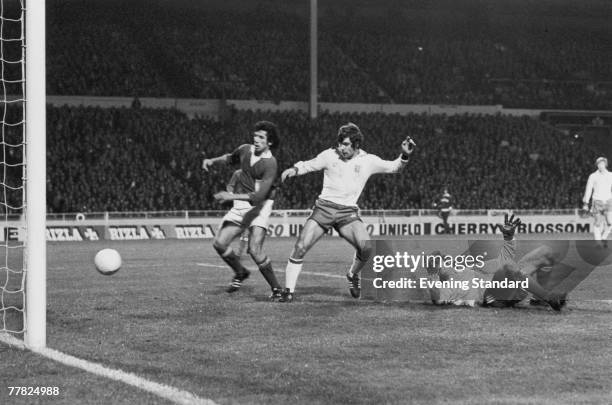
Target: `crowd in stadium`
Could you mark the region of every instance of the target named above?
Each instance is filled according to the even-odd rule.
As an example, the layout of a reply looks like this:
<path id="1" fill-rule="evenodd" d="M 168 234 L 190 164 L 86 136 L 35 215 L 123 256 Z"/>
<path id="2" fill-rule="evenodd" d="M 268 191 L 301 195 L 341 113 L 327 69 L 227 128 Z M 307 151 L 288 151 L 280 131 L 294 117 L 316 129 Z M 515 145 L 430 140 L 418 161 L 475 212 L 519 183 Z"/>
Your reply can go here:
<path id="1" fill-rule="evenodd" d="M 586 175 L 593 170 L 593 157 L 599 153 L 587 144 L 576 144 L 574 137 L 562 134 L 535 119 L 498 116 L 463 115 L 451 116 L 440 115 L 324 114 L 312 121 L 302 112 L 265 113 L 231 111 L 225 120 L 191 119 L 176 110 L 78 107 L 50 108 L 48 112 L 48 207 L 50 212 L 109 211 L 131 210 L 136 211 L 225 209 L 214 202 L 213 194 L 224 189 L 234 168 L 216 165 L 209 174 L 200 170 L 203 157 L 214 157 L 230 152 L 240 144 L 252 142 L 250 127 L 259 119 L 271 120 L 279 125 L 282 136 L 281 148 L 275 152 L 281 169 L 293 166 L 295 162 L 312 158 L 321 151 L 334 145 L 337 128 L 348 121 L 358 123 L 366 137 L 363 150 L 393 160 L 399 155 L 399 145 L 407 134 L 417 141 L 418 149 L 405 172 L 392 176 L 374 176 L 365 188 L 360 204 L 361 208 L 382 209 L 429 208 L 446 185 L 457 201 L 456 208 L 471 209 L 494 208 L 572 208 L 578 206 Z M 310 208 L 322 183 L 322 174 L 311 174 L 291 179 L 281 187 L 275 207 L 291 209 Z"/>
<path id="2" fill-rule="evenodd" d="M 589 17 L 576 16 L 560 18 L 535 10 L 533 15 L 525 13 L 510 17 L 502 12 L 485 15 L 474 10 L 458 8 L 455 13 L 432 10 L 413 15 L 402 8 L 388 10 L 393 16 L 376 17 L 347 15 L 345 10 L 338 12 L 331 7 L 322 10 L 319 27 L 319 97 L 320 101 L 471 104 L 501 104 L 507 107 L 542 108 L 606 109 L 612 105 L 612 86 L 607 82 L 612 66 L 609 49 L 609 26 Z M 308 16 L 267 5 L 253 10 L 234 10 L 171 7 L 167 4 L 138 6 L 138 2 L 120 3 L 120 14 L 114 7 L 65 0 L 49 11 L 48 93 L 61 95 L 146 96 L 282 100 L 308 100 L 309 75 Z"/>
<path id="3" fill-rule="evenodd" d="M 408 168 L 402 175 L 373 177 L 363 194 L 360 207 L 379 209 L 428 208 L 446 185 L 460 208 L 575 208 L 596 151 L 534 119 L 496 116 L 443 115 L 323 114 L 312 122 L 303 112 L 263 113 L 230 111 L 219 121 L 189 117 L 175 110 L 121 109 L 50 107 L 48 117 L 49 212 L 145 210 L 223 209 L 211 199 L 214 192 L 223 189 L 232 169 L 216 167 L 209 176 L 200 169 L 202 158 L 220 155 L 249 140 L 249 128 L 257 119 L 270 119 L 280 126 L 284 143 L 278 154 L 282 170 L 333 145 L 338 126 L 348 121 L 356 122 L 366 135 L 365 150 L 389 159 L 397 156 L 399 142 L 406 134 L 414 137 L 419 147 Z M 394 1 L 373 2 L 361 12 L 342 0 L 321 7 L 318 34 L 318 88 L 320 101 L 341 102 L 487 105 L 528 108 L 611 109 L 612 85 L 607 80 L 612 67 L 609 51 L 609 25 L 598 16 L 596 8 L 574 12 L 569 2 L 545 10 L 532 2 L 526 11 L 520 5 L 488 6 L 487 11 L 468 2 L 448 8 L 442 0 L 427 7 Z M 51 95 L 69 95 L 286 100 L 307 100 L 309 87 L 309 13 L 301 2 L 268 2 L 259 6 L 237 0 L 213 7 L 181 6 L 170 1 L 93 3 L 74 0 L 60 0 L 48 9 L 47 93 Z M 309 208 L 320 185 L 322 176 L 310 175 L 284 183 L 275 206 L 282 208 Z"/>

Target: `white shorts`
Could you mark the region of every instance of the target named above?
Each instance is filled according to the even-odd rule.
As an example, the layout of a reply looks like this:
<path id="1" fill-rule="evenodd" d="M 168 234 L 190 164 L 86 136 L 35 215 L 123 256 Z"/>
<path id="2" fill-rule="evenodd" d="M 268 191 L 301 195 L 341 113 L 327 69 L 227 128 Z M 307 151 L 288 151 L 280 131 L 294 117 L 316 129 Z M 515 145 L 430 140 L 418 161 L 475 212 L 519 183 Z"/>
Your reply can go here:
<path id="1" fill-rule="evenodd" d="M 269 218 L 270 217 L 274 200 L 267 200 L 257 207 L 252 206 L 248 201 L 234 200 L 234 206 L 230 210 L 223 218 L 222 223 L 230 222 L 245 228 L 249 228 L 255 226 L 261 227 L 267 229 Z"/>
<path id="2" fill-rule="evenodd" d="M 600 200 L 593 200 L 591 211 L 595 218 L 595 225 L 604 225 L 607 221 L 607 217 L 612 211 L 612 199 L 606 201 Z"/>

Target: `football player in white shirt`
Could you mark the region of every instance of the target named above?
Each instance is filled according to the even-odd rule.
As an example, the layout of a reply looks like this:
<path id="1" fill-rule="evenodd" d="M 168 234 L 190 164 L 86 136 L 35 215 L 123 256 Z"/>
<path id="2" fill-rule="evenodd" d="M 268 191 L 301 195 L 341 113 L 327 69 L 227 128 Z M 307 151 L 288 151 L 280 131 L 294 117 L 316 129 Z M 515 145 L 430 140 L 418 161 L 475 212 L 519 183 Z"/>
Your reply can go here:
<path id="1" fill-rule="evenodd" d="M 361 149 L 364 137 L 357 125 L 349 123 L 340 127 L 337 137 L 337 147 L 325 150 L 312 160 L 299 162 L 282 173 L 281 178 L 283 182 L 288 178 L 322 170 L 324 174 L 323 187 L 310 216 L 307 220 L 298 238 L 287 264 L 285 290 L 279 302 L 293 302 L 295 288 L 299 274 L 302 268 L 304 256 L 328 230 L 332 227 L 355 248 L 356 252 L 351 266 L 347 274 L 351 296 L 359 299 L 361 290 L 359 273 L 369 258 L 372 249 L 369 234 L 358 213 L 357 201 L 367 181 L 371 175 L 379 173 L 396 173 L 402 170 L 408 162 L 410 154 L 414 151 L 415 144 L 409 136 L 401 144 L 402 153 L 396 160 L 388 161 L 366 152 Z"/>
<path id="2" fill-rule="evenodd" d="M 608 171 L 608 160 L 604 157 L 598 157 L 596 161 L 597 170 L 589 175 L 583 199 L 583 210 L 588 211 L 589 203 L 592 197 L 591 212 L 595 216 L 593 231 L 595 240 L 606 240 L 608 237 L 612 228 L 612 173 Z"/>

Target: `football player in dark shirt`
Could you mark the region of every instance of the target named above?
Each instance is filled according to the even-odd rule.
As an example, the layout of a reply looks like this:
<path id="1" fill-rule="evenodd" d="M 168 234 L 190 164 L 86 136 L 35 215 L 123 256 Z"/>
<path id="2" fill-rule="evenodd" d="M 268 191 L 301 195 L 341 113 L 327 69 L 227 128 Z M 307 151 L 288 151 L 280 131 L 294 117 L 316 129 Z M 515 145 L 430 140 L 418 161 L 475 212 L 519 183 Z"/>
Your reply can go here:
<path id="1" fill-rule="evenodd" d="M 213 197 L 220 202 L 233 201 L 233 206 L 223 219 L 222 224 L 213 242 L 214 248 L 225 262 L 232 268 L 235 273 L 227 290 L 229 293 L 239 290 L 243 281 L 249 277 L 250 272 L 241 265 L 239 256 L 233 251 L 231 244 L 234 239 L 242 234 L 245 229 L 249 229 L 249 253 L 272 289 L 271 299 L 281 298 L 281 288 L 274 273 L 270 260 L 263 250 L 263 245 L 276 191 L 275 185 L 278 175 L 278 165 L 276 159 L 272 154 L 272 149 L 277 149 L 280 140 L 277 125 L 267 121 L 260 121 L 255 124 L 253 135 L 253 144 L 243 144 L 232 152 L 212 159 L 204 159 L 202 167 L 206 172 L 214 163 L 226 163 L 238 165 L 241 170 L 233 192 L 223 191 L 216 193 Z"/>

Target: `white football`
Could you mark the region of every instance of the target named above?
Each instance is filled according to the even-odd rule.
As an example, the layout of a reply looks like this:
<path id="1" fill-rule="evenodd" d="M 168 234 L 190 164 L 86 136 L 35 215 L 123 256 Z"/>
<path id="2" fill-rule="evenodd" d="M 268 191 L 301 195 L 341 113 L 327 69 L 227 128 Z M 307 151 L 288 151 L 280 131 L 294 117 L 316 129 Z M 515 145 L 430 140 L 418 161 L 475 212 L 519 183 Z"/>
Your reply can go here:
<path id="1" fill-rule="evenodd" d="M 94 262 L 96 268 L 101 274 L 106 275 L 111 275 L 117 272 L 120 268 L 122 264 L 122 260 L 119 252 L 113 249 L 108 248 L 101 250 L 95 255 Z"/>

